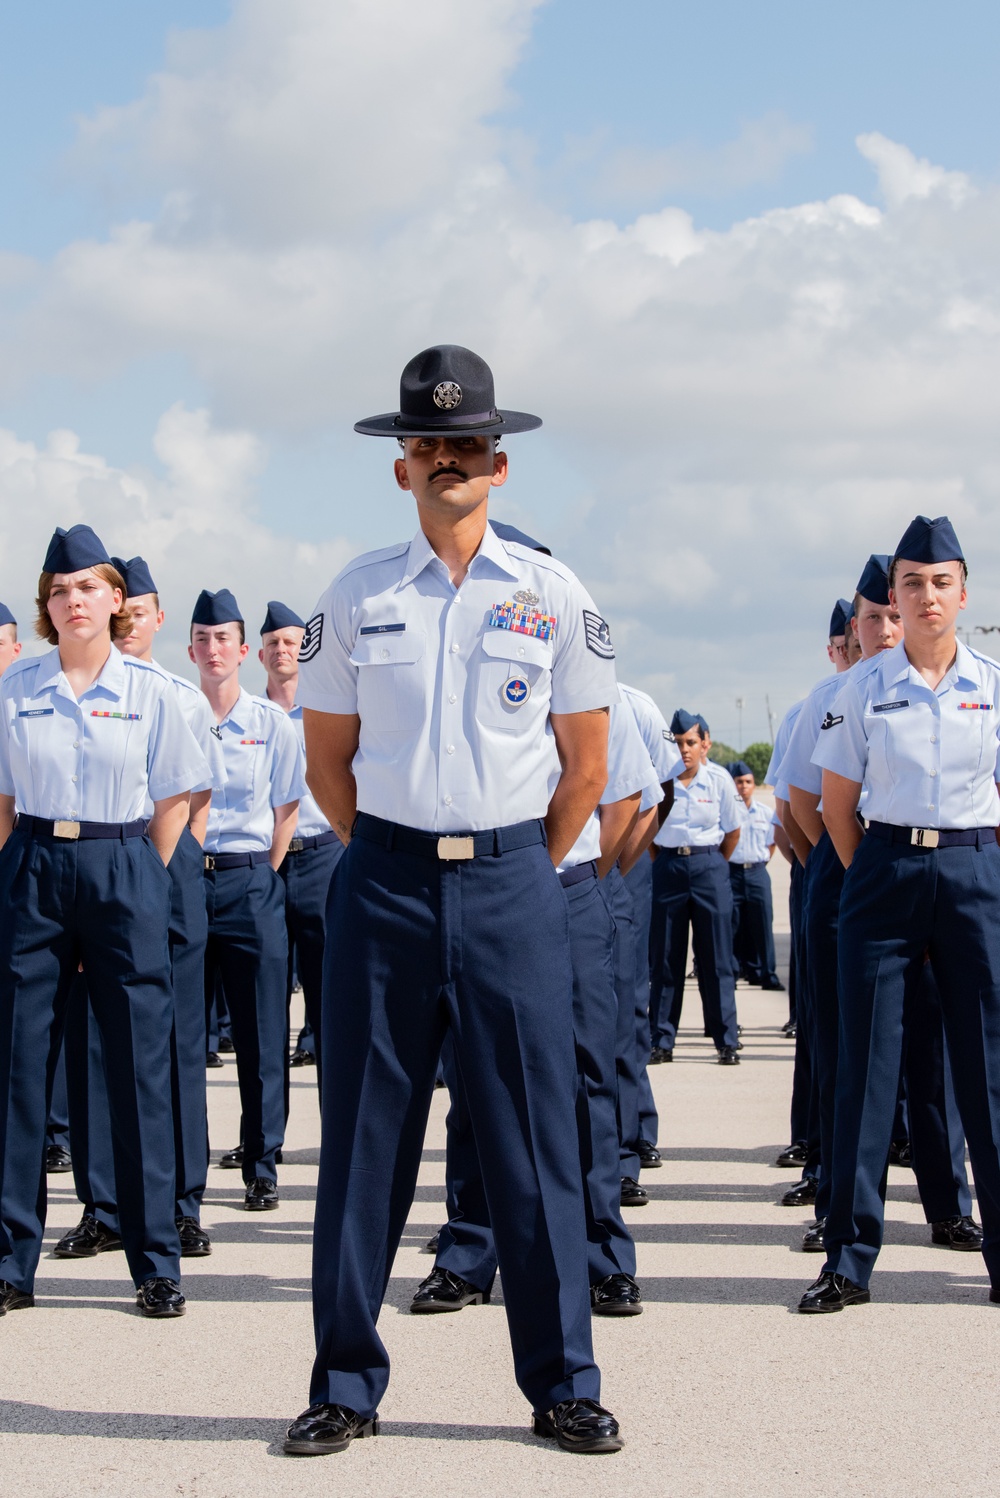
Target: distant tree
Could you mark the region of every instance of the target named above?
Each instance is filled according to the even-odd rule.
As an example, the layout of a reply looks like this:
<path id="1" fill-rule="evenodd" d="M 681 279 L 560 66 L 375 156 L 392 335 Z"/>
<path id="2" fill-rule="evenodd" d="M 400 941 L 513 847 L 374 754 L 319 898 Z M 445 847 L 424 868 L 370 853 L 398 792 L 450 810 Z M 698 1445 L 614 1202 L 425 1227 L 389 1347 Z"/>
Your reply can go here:
<path id="1" fill-rule="evenodd" d="M 758 741 L 750 745 L 737 757 L 743 759 L 751 768 L 758 785 L 764 784 L 766 773 L 772 754 L 772 746 L 769 742 Z"/>
<path id="2" fill-rule="evenodd" d="M 725 766 L 730 762 L 742 757 L 734 748 L 722 742 L 715 740 L 709 752 L 709 759 L 718 764 Z"/>

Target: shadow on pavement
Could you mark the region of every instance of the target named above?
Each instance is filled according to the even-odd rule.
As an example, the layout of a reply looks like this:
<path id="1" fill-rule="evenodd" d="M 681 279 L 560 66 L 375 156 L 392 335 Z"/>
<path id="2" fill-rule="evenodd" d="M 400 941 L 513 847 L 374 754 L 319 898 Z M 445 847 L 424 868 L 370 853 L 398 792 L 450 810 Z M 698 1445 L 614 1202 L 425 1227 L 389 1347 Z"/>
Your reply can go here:
<path id="1" fill-rule="evenodd" d="M 651 1303 L 721 1305 L 725 1304 L 786 1306 L 793 1311 L 804 1289 L 815 1280 L 822 1268 L 823 1258 L 817 1254 L 799 1278 L 733 1277 L 640 1277 L 640 1286 L 644 1301 Z M 986 1275 L 952 1273 L 876 1271 L 871 1282 L 872 1304 L 935 1305 L 980 1304 L 988 1309 Z M 847 1314 L 862 1314 L 866 1307 L 848 1307 Z"/>

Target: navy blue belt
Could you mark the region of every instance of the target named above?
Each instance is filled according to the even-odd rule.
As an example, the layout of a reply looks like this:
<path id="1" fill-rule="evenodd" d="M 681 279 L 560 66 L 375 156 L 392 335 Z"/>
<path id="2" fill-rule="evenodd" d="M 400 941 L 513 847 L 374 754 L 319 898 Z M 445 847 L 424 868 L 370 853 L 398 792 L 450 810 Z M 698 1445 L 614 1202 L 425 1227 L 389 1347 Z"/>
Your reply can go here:
<path id="1" fill-rule="evenodd" d="M 293 837 L 286 851 L 291 854 L 295 854 L 306 851 L 338 841 L 338 836 L 332 829 L 320 834 L 303 837 Z"/>
<path id="2" fill-rule="evenodd" d="M 995 827 L 960 829 L 955 830 L 905 827 L 870 820 L 867 827 L 868 834 L 891 844 L 903 844 L 931 849 L 958 846 L 974 846 L 979 849 L 986 845 L 996 845 L 996 831 Z"/>
<path id="3" fill-rule="evenodd" d="M 593 878 L 597 879 L 597 868 L 596 861 L 592 860 L 563 870 L 559 872 L 559 880 L 565 889 Z"/>
<path id="4" fill-rule="evenodd" d="M 254 867 L 268 862 L 270 857 L 270 851 L 256 850 L 251 852 L 207 853 L 203 854 L 203 863 L 204 871 L 227 870 L 239 867 Z"/>
<path id="5" fill-rule="evenodd" d="M 459 834 L 438 834 L 391 823 L 368 813 L 357 812 L 351 834 L 385 847 L 388 851 L 399 851 L 434 860 L 465 860 L 485 856 L 493 856 L 535 845 L 546 845 L 545 825 L 538 819 L 489 830 Z"/>
<path id="6" fill-rule="evenodd" d="M 720 845 L 684 845 L 673 847 L 659 845 L 660 852 L 673 856 L 684 856 L 705 855 L 718 852 Z"/>
<path id="7" fill-rule="evenodd" d="M 144 818 L 124 823 L 114 823 L 44 819 L 30 815 L 19 813 L 16 820 L 16 827 L 26 829 L 32 836 L 44 836 L 59 840 L 121 840 L 145 836 L 148 831 L 148 822 Z"/>

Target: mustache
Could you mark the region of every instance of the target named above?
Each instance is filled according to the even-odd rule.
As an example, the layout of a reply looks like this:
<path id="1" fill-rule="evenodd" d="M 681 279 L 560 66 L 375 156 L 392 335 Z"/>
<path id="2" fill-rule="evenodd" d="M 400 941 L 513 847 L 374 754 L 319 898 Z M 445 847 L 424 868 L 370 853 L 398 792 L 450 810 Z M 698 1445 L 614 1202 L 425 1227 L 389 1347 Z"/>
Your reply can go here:
<path id="1" fill-rule="evenodd" d="M 432 476 L 432 481 L 436 481 L 440 478 L 445 477 L 457 477 L 463 481 L 467 481 L 468 476 L 466 472 L 456 467 L 450 467 L 446 469 L 439 470 Z"/>

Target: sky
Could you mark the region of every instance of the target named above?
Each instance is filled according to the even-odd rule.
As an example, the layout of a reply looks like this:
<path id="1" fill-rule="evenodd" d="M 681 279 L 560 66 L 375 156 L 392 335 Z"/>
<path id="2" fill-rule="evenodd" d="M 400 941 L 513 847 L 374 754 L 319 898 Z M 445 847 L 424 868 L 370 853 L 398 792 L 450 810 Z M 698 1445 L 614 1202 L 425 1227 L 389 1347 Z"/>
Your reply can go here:
<path id="1" fill-rule="evenodd" d="M 333 573 L 356 553 L 412 535 L 414 512 L 392 482 L 390 445 L 353 434 L 354 420 L 394 407 L 402 363 L 431 342 L 468 343 L 492 363 L 500 403 L 543 415 L 542 432 L 510 440 L 511 476 L 493 511 L 539 536 L 581 576 L 610 620 L 622 677 L 652 692 L 668 716 L 677 705 L 704 712 L 722 740 L 749 743 L 826 669 L 825 634 L 834 598 L 851 593 L 869 551 L 890 551 L 915 512 L 952 515 L 971 566 L 968 630 L 1000 624 L 996 392 L 1000 389 L 1000 143 L 995 102 L 1000 10 L 985 3 L 704 3 L 640 0 L 613 9 L 587 0 L 421 0 L 143 0 L 55 0 L 5 16 L 0 53 L 0 595 L 28 622 L 37 570 L 53 525 L 91 522 L 114 552 L 148 557 L 168 611 L 160 656 L 181 669 L 190 608 L 200 587 L 235 589 L 253 633 L 270 596 L 308 613 Z"/>

